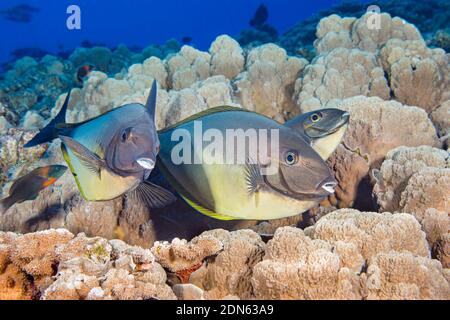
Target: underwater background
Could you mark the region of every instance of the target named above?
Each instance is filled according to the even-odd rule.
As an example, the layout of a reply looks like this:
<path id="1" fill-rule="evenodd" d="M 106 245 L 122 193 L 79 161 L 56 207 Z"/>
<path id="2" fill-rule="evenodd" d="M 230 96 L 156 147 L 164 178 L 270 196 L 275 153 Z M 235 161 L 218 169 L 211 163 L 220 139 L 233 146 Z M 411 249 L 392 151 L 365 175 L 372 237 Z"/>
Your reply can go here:
<path id="1" fill-rule="evenodd" d="M 316 1 L 260 0 L 230 1 L 183 1 L 19 0 L 0 2 L 0 27 L 4 31 L 0 47 L 0 204 L 13 193 L 21 195 L 27 188 L 26 179 L 14 190 L 14 181 L 44 173 L 50 177 L 24 201 L 16 201 L 0 214 L 0 299 L 439 299 L 450 300 L 450 2 L 445 0 Z M 188 117 L 217 106 L 240 107 L 264 115 L 282 124 L 303 114 L 333 107 L 348 115 L 341 137 L 325 142 L 334 146 L 331 156 L 322 158 L 338 183 L 334 193 L 310 210 L 283 219 L 222 221 L 200 214 L 181 199 L 167 207 L 150 210 L 125 195 L 106 201 L 88 201 L 81 196 L 73 175 L 66 169 L 59 139 L 30 148 L 23 147 L 56 117 L 67 100 L 67 123 L 83 122 L 130 103 L 145 104 L 154 80 L 158 82 L 155 123 L 158 129 L 169 127 Z M 153 183 L 176 192 L 156 168 L 149 177 Z M 73 4 L 80 8 L 80 29 L 68 29 L 76 23 L 66 11 Z"/>
<path id="2" fill-rule="evenodd" d="M 189 43 L 202 50 L 207 49 L 214 38 L 224 33 L 237 37 L 240 31 L 249 27 L 249 22 L 258 7 L 262 2 L 258 0 L 232 1 L 204 1 L 200 0 L 172 1 L 135 0 L 130 2 L 101 0 L 69 1 L 9 0 L 1 2 L 0 11 L 26 3 L 30 8 L 21 16 L 17 14 L 18 19 L 8 19 L 8 15 L 3 14 L 0 20 L 0 27 L 8 32 L 4 35 L 0 52 L 0 63 L 11 59 L 11 52 L 26 48 L 35 48 L 35 54 L 42 52 L 57 53 L 71 51 L 82 43 L 101 44 L 112 48 L 122 43 L 129 47 L 145 47 L 151 44 L 162 44 L 171 38 L 180 41 L 187 36 L 193 39 Z M 321 0 L 312 2 L 283 0 L 269 0 L 264 2 L 269 12 L 268 22 L 281 34 L 285 32 L 299 21 L 341 2 L 336 0 Z M 66 26 L 66 10 L 69 5 L 77 5 L 81 8 L 82 22 L 80 30 L 68 30 Z"/>

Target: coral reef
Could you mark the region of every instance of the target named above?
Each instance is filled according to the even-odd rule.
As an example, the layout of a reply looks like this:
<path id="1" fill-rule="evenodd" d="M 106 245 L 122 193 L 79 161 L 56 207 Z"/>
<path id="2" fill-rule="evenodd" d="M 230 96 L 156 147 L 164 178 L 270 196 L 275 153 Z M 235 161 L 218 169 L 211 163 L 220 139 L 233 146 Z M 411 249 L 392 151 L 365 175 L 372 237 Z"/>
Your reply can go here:
<path id="1" fill-rule="evenodd" d="M 0 233 L 0 272 L 0 284 L 4 281 L 10 284 L 1 287 L 0 298 L 37 298 L 49 300 L 74 299 L 148 299 L 152 298 L 165 299 L 174 299 L 175 295 L 165 283 L 166 279 L 166 274 L 160 265 L 154 261 L 154 257 L 148 249 L 130 246 L 119 240 L 108 241 L 100 237 L 88 238 L 83 234 L 75 236 L 66 230 L 62 229 L 52 229 L 45 231 L 16 236 L 9 233 Z"/>
<path id="2" fill-rule="evenodd" d="M 406 106 L 394 101 L 384 101 L 377 97 L 369 97 L 358 96 L 342 100 L 337 103 L 337 107 L 350 112 L 351 116 L 349 126 L 341 144 L 328 161 L 336 173 L 339 184 L 335 194 L 340 203 L 339 207 L 350 207 L 355 205 L 360 208 L 368 209 L 373 208 L 370 194 L 372 190 L 369 175 L 371 169 L 378 168 L 389 150 L 399 146 L 413 146 L 428 145 L 437 147 L 441 144 L 437 136 L 435 128 L 425 112 L 421 108 Z M 401 120 L 402 126 L 397 125 Z"/>
<path id="3" fill-rule="evenodd" d="M 390 91 L 385 78 L 383 70 L 378 66 L 375 55 L 355 49 L 337 48 L 326 54 L 317 56 L 315 60 L 305 68 L 303 77 L 297 79 L 295 86 L 295 96 L 301 112 L 307 112 L 319 108 L 327 106 L 332 106 L 341 99 L 360 95 L 371 96 L 377 96 L 383 99 L 389 99 Z"/>
<path id="4" fill-rule="evenodd" d="M 208 108 L 227 105 L 255 111 L 282 122 L 300 113 L 334 106 L 350 113 L 350 122 L 342 141 L 328 161 L 339 184 L 335 193 L 309 212 L 274 221 L 218 221 L 195 212 L 180 200 L 168 208 L 149 210 L 126 195 L 110 201 L 90 203 L 81 197 L 72 176 L 68 173 L 33 200 L 15 205 L 0 217 L 0 230 L 14 232 L 0 232 L 0 299 L 412 299 L 450 299 L 449 265 L 450 187 L 450 78 L 448 54 L 432 45 L 445 46 L 445 33 L 448 11 L 441 11 L 449 5 L 437 0 L 424 2 L 404 12 L 408 0 L 386 1 L 382 0 L 381 30 L 368 30 L 364 5 L 357 3 L 339 5 L 334 12 L 324 12 L 303 22 L 279 38 L 265 23 L 242 33 L 238 41 L 226 35 L 218 36 L 206 52 L 171 40 L 163 45 L 151 45 L 138 52 L 121 45 L 113 49 L 97 46 L 76 49 L 68 58 L 45 56 L 41 59 L 25 58 L 16 61 L 0 80 L 0 173 L 1 194 L 6 196 L 11 181 L 38 166 L 63 163 L 59 140 L 34 148 L 24 150 L 23 145 L 60 110 L 69 88 L 73 87 L 66 122 L 78 122 L 94 117 L 126 103 L 145 103 L 152 81 L 158 81 L 156 126 L 161 129 Z M 97 67 L 80 83 L 76 78 L 77 68 L 88 63 Z M 427 10 L 437 16 L 431 24 L 419 10 Z"/>

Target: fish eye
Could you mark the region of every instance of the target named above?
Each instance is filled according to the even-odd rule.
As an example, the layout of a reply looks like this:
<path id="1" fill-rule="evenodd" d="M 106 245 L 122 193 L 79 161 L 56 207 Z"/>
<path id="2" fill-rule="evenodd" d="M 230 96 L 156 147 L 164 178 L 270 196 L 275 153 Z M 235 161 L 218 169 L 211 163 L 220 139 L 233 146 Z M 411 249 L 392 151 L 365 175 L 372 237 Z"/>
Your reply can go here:
<path id="1" fill-rule="evenodd" d="M 310 118 L 312 122 L 316 122 L 320 120 L 322 116 L 321 117 L 320 111 L 319 113 L 315 113 L 310 116 Z"/>
<path id="2" fill-rule="evenodd" d="M 286 153 L 285 157 L 285 161 L 287 165 L 293 165 L 298 161 L 298 157 L 296 153 L 291 151 L 290 151 Z"/>
<path id="3" fill-rule="evenodd" d="M 122 142 L 126 142 L 127 138 L 127 132 L 125 131 L 124 130 L 121 136 L 121 140 Z"/>

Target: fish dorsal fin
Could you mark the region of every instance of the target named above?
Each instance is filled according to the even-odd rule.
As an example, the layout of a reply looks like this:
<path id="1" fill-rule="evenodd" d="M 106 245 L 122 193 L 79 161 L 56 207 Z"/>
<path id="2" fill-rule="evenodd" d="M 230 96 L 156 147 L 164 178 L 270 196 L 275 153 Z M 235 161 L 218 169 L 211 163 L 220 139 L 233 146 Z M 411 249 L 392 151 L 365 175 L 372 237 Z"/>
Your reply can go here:
<path id="1" fill-rule="evenodd" d="M 180 194 L 181 197 L 193 208 L 199 212 L 205 215 L 215 219 L 227 221 L 230 220 L 236 220 L 236 218 L 216 213 L 200 205 L 184 196 Z"/>
<path id="2" fill-rule="evenodd" d="M 184 119 L 177 123 L 158 131 L 158 133 L 162 133 L 172 129 L 176 127 L 195 120 L 205 116 L 221 112 L 233 111 L 250 112 L 254 112 L 249 110 L 242 108 L 230 106 L 220 106 L 216 107 L 210 108 L 190 116 Z"/>
<path id="3" fill-rule="evenodd" d="M 155 119 L 156 110 L 157 92 L 157 82 L 158 81 L 154 80 L 145 106 L 148 111 L 150 115 L 153 120 Z"/>

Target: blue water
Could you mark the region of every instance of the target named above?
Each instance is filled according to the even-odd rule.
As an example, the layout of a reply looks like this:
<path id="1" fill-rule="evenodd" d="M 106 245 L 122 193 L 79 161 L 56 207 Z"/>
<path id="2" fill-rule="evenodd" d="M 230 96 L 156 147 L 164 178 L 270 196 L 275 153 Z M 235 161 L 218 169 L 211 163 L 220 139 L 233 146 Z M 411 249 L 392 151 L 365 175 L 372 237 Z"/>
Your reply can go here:
<path id="1" fill-rule="evenodd" d="M 0 10 L 12 6 L 25 3 L 40 9 L 27 24 L 8 21 L 0 16 L 0 28 L 3 32 L 0 48 L 0 63 L 11 59 L 10 52 L 18 48 L 31 47 L 38 47 L 50 52 L 71 51 L 84 40 L 104 44 L 112 48 L 122 43 L 128 46 L 138 45 L 144 47 L 150 44 L 162 43 L 171 38 L 179 40 L 186 36 L 192 37 L 192 45 L 203 50 L 208 49 L 211 42 L 217 35 L 225 33 L 236 37 L 242 29 L 249 28 L 249 22 L 258 6 L 263 3 L 269 8 L 269 22 L 281 34 L 297 22 L 333 5 L 342 2 L 337 0 L 321 0 L 309 1 L 287 0 L 173 0 L 169 1 L 141 0 L 114 1 L 98 0 L 3 0 L 0 3 Z M 81 8 L 81 30 L 68 30 L 66 26 L 67 6 L 75 4 Z"/>

